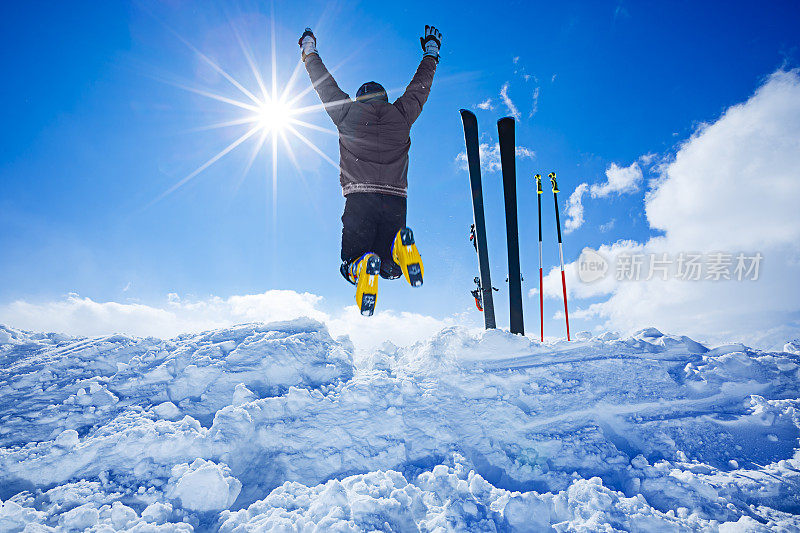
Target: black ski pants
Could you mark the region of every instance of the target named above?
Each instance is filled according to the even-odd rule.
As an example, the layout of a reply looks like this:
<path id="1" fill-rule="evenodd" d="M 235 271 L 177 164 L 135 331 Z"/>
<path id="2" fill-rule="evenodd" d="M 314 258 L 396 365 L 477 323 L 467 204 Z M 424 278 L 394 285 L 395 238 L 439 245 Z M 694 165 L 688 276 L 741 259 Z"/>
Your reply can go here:
<path id="1" fill-rule="evenodd" d="M 397 232 L 406 225 L 407 200 L 403 197 L 378 193 L 352 193 L 347 195 L 342 220 L 343 225 L 342 232 L 341 259 L 348 264 L 358 259 L 366 252 L 376 253 L 381 259 L 381 277 L 388 279 L 396 278 L 402 275 L 401 268 L 392 260 L 392 245 Z"/>

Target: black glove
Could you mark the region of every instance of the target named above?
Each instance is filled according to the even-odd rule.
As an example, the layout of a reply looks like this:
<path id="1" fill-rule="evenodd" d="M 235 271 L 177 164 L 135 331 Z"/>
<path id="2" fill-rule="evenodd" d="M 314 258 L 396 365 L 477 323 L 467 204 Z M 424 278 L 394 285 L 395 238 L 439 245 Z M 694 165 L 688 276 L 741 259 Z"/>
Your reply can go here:
<path id="1" fill-rule="evenodd" d="M 420 38 L 421 45 L 423 50 L 423 57 L 428 56 L 434 57 L 438 62 L 441 43 L 442 35 L 435 27 L 426 25 L 425 28 L 424 36 Z"/>

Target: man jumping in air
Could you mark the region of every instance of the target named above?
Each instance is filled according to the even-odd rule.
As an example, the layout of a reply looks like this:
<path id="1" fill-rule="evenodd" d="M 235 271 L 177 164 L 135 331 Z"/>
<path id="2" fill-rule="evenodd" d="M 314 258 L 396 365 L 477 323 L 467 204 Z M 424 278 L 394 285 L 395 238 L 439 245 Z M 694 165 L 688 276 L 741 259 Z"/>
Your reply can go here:
<path id="1" fill-rule="evenodd" d="M 442 35 L 436 28 L 426 25 L 424 36 L 420 38 L 424 55 L 415 74 L 402 96 L 390 104 L 384 87 L 373 81 L 362 84 L 353 100 L 341 90 L 323 63 L 316 49 L 316 38 L 308 27 L 299 40 L 303 60 L 313 85 L 339 132 L 340 164 L 340 181 L 346 201 L 342 221 L 341 274 L 356 287 L 356 300 L 362 315 L 373 315 L 377 296 L 378 278 L 395 279 L 403 275 L 413 287 L 421 286 L 423 281 L 423 265 L 410 228 L 406 227 L 407 193 L 407 175 L 409 162 L 410 128 L 419 116 L 428 97 L 438 61 Z"/>

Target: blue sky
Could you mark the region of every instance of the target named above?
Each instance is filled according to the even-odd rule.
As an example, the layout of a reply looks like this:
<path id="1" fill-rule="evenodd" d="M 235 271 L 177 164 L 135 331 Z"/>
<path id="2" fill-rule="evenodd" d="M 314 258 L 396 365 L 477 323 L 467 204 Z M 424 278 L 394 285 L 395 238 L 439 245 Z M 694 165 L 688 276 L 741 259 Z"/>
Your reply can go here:
<path id="1" fill-rule="evenodd" d="M 320 295 L 331 308 L 350 304 L 354 294 L 338 273 L 342 198 L 335 169 L 301 142 L 291 141 L 299 169 L 279 147 L 277 197 L 273 196 L 270 149 L 264 149 L 243 177 L 252 144 L 245 144 L 154 205 L 150 203 L 245 131 L 242 126 L 206 131 L 189 131 L 242 115 L 235 107 L 179 88 L 180 84 L 239 99 L 243 96 L 181 41 L 181 37 L 255 92 L 257 86 L 234 35 L 235 27 L 269 80 L 271 23 L 275 28 L 277 85 L 283 88 L 300 58 L 296 40 L 307 24 L 315 29 L 321 54 L 343 89 L 351 95 L 362 82 L 375 79 L 393 90 L 406 86 L 421 56 L 418 39 L 424 24 L 435 24 L 444 35 L 441 61 L 430 98 L 413 130 L 408 214 L 426 264 L 426 287 L 415 292 L 401 283 L 382 283 L 380 307 L 441 317 L 464 312 L 475 324 L 481 320 L 468 293 L 478 267 L 466 234 L 472 217 L 466 177 L 455 159 L 464 147 L 458 108 L 476 109 L 483 142 L 495 143 L 497 118 L 510 113 L 499 94 L 503 85 L 520 114 L 516 140 L 537 155 L 517 160 L 524 291 L 536 286 L 536 199 L 531 175 L 557 170 L 564 204 L 579 182 L 600 183 L 609 164 L 628 166 L 645 154 L 670 155 L 703 122 L 714 122 L 727 107 L 746 100 L 776 69 L 797 67 L 800 12 L 796 2 L 771 2 L 768 8 L 748 2 L 546 2 L 404 2 L 404 10 L 377 2 L 225 3 L 175 1 L 164 3 L 19 3 L 7 9 L 0 25 L 0 47 L 4 69 L 0 172 L 0 302 L 55 300 L 72 291 L 97 301 L 156 303 L 170 293 L 201 298 L 287 289 Z M 653 235 L 643 213 L 644 187 L 635 193 L 585 200 L 585 224 L 564 238 L 565 260 L 574 262 L 582 248 L 625 239 L 644 241 Z M 484 174 L 491 256 L 500 324 L 506 326 L 505 243 L 500 173 Z M 545 263 L 558 264 L 551 199 L 547 195 L 544 215 Z M 335 136 L 307 129 L 302 132 L 329 157 L 338 159 Z M 561 301 L 545 301 L 548 332 L 560 334 L 561 323 L 551 319 Z M 527 330 L 537 329 L 536 299 L 525 298 Z M 302 118 L 327 129 L 332 127 L 326 114 L 320 110 Z M 292 90 L 296 94 L 310 85 L 303 68 Z M 300 100 L 302 106 L 318 103 L 312 91 Z M 494 109 L 475 108 L 490 98 Z"/>

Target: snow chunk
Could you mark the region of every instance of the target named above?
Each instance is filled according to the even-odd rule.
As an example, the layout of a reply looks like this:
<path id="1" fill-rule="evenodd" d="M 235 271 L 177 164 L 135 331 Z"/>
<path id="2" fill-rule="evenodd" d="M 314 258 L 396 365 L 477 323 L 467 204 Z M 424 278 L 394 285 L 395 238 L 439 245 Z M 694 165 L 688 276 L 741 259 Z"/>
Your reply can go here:
<path id="1" fill-rule="evenodd" d="M 56 437 L 55 441 L 55 445 L 59 446 L 66 449 L 73 449 L 78 445 L 79 441 L 79 437 L 78 432 L 72 429 L 69 429 L 62 432 Z"/>
<path id="2" fill-rule="evenodd" d="M 126 528 L 130 523 L 135 521 L 139 518 L 134 510 L 118 501 L 114 501 L 110 513 L 110 517 L 113 527 L 118 530 Z"/>
<path id="3" fill-rule="evenodd" d="M 800 355 L 800 339 L 796 339 L 789 342 L 785 344 L 783 350 L 788 353 L 795 355 Z"/>
<path id="4" fill-rule="evenodd" d="M 168 503 L 154 502 L 147 506 L 142 513 L 142 519 L 149 523 L 161 525 L 168 521 L 173 510 L 172 505 Z"/>
<path id="5" fill-rule="evenodd" d="M 14 501 L 8 501 L 4 502 L 0 502 L 0 531 L 25 531 L 28 524 L 40 524 L 45 520 L 46 514 L 29 507 L 23 506 Z M 32 528 L 30 530 L 34 531 L 43 530 Z"/>
<path id="6" fill-rule="evenodd" d="M 234 502 L 238 496 L 242 486 L 240 481 L 231 475 L 231 470 L 227 465 L 198 458 L 190 465 L 185 463 L 174 466 L 168 483 L 167 496 L 181 500 L 182 507 L 197 511 L 218 511 L 229 508 Z"/>
<path id="7" fill-rule="evenodd" d="M 749 516 L 741 516 L 737 522 L 726 522 L 719 525 L 718 533 L 757 533 L 767 530 L 764 526 Z"/>
<path id="8" fill-rule="evenodd" d="M 83 531 L 88 529 L 98 523 L 99 519 L 99 511 L 90 504 L 84 504 L 73 509 L 61 515 L 59 521 L 59 525 L 66 530 Z"/>
<path id="9" fill-rule="evenodd" d="M 173 403 L 168 401 L 160 404 L 153 408 L 153 410 L 160 418 L 169 420 L 173 420 L 178 418 L 181 413 L 179 408 Z"/>
<path id="10" fill-rule="evenodd" d="M 235 387 L 234 391 L 232 403 L 235 407 L 252 401 L 256 399 L 257 397 L 244 383 L 240 383 Z"/>

